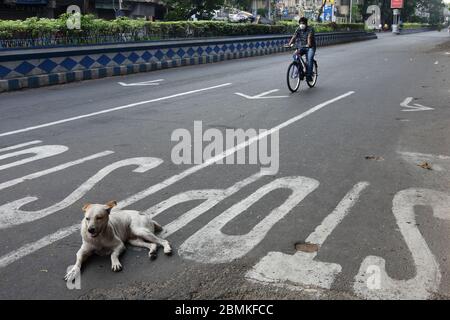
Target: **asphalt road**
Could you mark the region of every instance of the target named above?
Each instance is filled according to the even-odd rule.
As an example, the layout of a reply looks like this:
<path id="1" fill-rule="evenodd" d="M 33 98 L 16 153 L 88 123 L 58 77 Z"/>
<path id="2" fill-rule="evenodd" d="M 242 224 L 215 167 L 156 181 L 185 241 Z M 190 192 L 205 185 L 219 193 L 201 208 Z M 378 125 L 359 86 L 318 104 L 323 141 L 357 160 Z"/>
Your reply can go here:
<path id="1" fill-rule="evenodd" d="M 450 297 L 449 250 L 450 232 L 450 46 L 448 33 L 429 32 L 403 36 L 381 35 L 378 40 L 327 47 L 318 49 L 319 75 L 318 87 L 291 94 L 286 87 L 285 74 L 291 58 L 288 53 L 69 84 L 0 94 L 0 299 L 75 299 L 106 298 L 185 299 L 210 298 L 233 299 L 402 298 L 433 299 Z M 144 249 L 129 247 L 121 258 L 124 269 L 119 273 L 111 272 L 109 257 L 91 257 L 82 269 L 80 289 L 69 290 L 62 279 L 81 243 L 78 226 L 83 216 L 81 208 L 84 203 L 104 203 L 112 198 L 129 209 L 149 210 L 166 229 L 174 250 L 173 256 L 165 256 L 160 248 L 157 260 L 150 261 Z M 179 128 L 194 133 L 194 121 L 201 121 L 203 131 L 214 127 L 223 133 L 228 129 L 273 129 L 270 133 L 278 138 L 269 148 L 275 152 L 279 147 L 279 170 L 273 175 L 260 175 L 261 164 L 175 164 L 171 155 L 176 142 L 170 137 Z M 260 146 L 265 137 L 263 132 L 252 141 Z M 149 168 L 156 158 L 163 161 L 158 167 Z M 145 85 L 140 82 L 159 80 L 157 85 Z M 141 85 L 122 86 L 118 82 Z"/>

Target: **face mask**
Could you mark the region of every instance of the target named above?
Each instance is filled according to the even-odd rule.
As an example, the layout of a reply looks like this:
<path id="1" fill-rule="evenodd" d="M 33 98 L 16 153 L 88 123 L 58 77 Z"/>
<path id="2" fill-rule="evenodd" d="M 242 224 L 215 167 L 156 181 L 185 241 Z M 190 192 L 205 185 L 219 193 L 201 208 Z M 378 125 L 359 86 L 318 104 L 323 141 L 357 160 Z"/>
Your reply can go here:
<path id="1" fill-rule="evenodd" d="M 306 29 L 306 25 L 304 24 L 300 24 L 300 29 L 302 30 Z"/>

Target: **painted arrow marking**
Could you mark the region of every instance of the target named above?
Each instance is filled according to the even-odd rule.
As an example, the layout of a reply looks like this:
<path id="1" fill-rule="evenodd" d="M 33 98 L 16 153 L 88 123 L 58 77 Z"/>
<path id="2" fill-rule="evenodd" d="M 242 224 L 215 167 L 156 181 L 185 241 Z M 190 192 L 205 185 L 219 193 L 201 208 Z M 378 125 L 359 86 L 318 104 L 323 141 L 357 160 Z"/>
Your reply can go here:
<path id="1" fill-rule="evenodd" d="M 145 82 L 129 83 L 129 84 L 122 82 L 118 82 L 118 84 L 125 87 L 132 86 L 144 86 L 159 85 L 159 82 L 164 81 L 164 79 L 156 79 L 158 80 L 143 81 Z"/>
<path id="2" fill-rule="evenodd" d="M 236 92 L 235 94 L 243 97 L 250 100 L 263 99 L 270 99 L 283 98 L 287 98 L 290 96 L 268 96 L 272 93 L 277 92 L 280 90 L 278 89 L 272 89 L 274 90 L 267 91 L 254 96 L 250 96 L 245 94 Z"/>
<path id="3" fill-rule="evenodd" d="M 413 101 L 413 97 L 407 97 L 400 105 L 405 108 L 407 109 L 405 109 L 401 110 L 405 112 L 422 111 L 427 111 L 434 110 L 434 108 L 424 106 L 420 104 L 414 103 L 414 105 L 408 105 Z"/>

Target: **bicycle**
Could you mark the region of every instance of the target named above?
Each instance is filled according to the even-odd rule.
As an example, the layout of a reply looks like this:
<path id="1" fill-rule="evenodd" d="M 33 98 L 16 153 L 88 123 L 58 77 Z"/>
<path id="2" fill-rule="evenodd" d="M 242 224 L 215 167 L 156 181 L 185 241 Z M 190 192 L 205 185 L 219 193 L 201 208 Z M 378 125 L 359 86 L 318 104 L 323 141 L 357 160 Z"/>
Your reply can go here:
<path id="1" fill-rule="evenodd" d="M 294 61 L 289 65 L 287 73 L 287 83 L 288 87 L 291 92 L 296 92 L 299 88 L 301 83 L 306 77 L 307 64 L 299 53 L 299 49 L 295 47 L 295 52 L 293 56 Z M 318 76 L 318 65 L 316 60 L 314 58 L 314 62 L 312 76 L 312 81 L 306 81 L 307 85 L 312 88 L 316 85 Z M 293 48 L 288 46 L 286 47 Z"/>

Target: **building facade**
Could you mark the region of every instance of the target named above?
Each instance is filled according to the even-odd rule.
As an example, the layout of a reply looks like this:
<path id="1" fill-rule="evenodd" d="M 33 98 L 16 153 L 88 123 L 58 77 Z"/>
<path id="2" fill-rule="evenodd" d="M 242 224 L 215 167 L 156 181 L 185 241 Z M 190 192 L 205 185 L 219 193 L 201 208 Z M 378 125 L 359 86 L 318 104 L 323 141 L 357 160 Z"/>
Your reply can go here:
<path id="1" fill-rule="evenodd" d="M 312 19 L 316 19 L 319 11 L 323 3 L 323 0 L 275 0 L 278 8 L 280 8 L 280 11 L 292 18 L 296 16 L 305 16 Z M 326 0 L 325 4 L 328 6 L 332 6 L 333 14 L 333 21 L 340 22 L 348 22 L 349 18 L 350 10 L 350 4 L 355 5 L 363 4 L 363 0 Z"/>
<path id="2" fill-rule="evenodd" d="M 29 17 L 40 17 L 55 18 L 64 13 L 70 5 L 77 5 L 83 14 L 91 13 L 96 15 L 101 18 L 112 19 L 119 15 L 127 16 L 133 18 L 145 18 L 149 20 L 161 19 L 167 11 L 160 0 L 0 0 L 0 19 L 7 19 L 12 20 L 21 19 L 25 19 Z"/>

